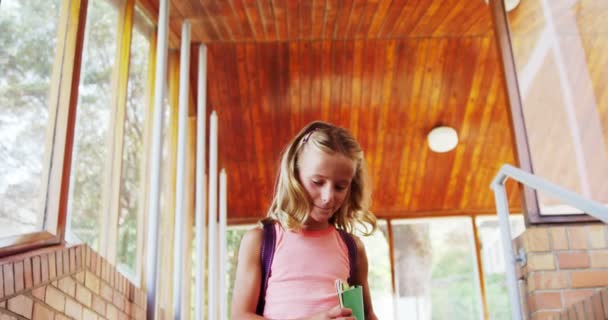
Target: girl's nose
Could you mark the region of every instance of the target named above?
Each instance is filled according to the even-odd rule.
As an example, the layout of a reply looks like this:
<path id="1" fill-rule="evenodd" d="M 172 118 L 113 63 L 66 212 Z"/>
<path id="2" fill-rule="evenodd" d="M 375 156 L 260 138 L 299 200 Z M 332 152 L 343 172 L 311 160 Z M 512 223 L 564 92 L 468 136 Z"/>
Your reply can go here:
<path id="1" fill-rule="evenodd" d="M 322 195 L 322 199 L 321 199 L 323 203 L 330 203 L 334 195 L 333 190 L 331 186 L 326 186 L 323 190 Z"/>

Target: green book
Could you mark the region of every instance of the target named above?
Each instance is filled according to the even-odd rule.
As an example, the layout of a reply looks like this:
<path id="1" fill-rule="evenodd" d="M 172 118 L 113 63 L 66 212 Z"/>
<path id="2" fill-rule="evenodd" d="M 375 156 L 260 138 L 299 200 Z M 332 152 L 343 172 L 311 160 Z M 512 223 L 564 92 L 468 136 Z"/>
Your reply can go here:
<path id="1" fill-rule="evenodd" d="M 351 309 L 353 314 L 357 320 L 365 320 L 364 309 L 363 297 L 362 292 L 362 286 L 357 286 L 355 287 L 351 287 L 347 289 L 342 292 L 342 300 L 345 307 Z"/>
<path id="2" fill-rule="evenodd" d="M 342 282 L 338 280 L 336 283 L 340 303 L 341 307 L 350 308 L 354 317 L 358 320 L 365 320 L 364 308 L 362 288 L 361 286 L 355 286 L 344 288 Z"/>

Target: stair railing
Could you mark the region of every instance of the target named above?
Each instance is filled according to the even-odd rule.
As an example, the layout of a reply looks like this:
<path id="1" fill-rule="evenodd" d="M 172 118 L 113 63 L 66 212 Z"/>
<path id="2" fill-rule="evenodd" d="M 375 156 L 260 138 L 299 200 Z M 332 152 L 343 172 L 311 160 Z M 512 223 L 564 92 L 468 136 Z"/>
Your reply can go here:
<path id="1" fill-rule="evenodd" d="M 512 320 L 523 320 L 521 300 L 519 288 L 516 276 L 516 263 L 526 258 L 516 258 L 511 237 L 511 230 L 509 220 L 509 209 L 505 186 L 506 179 L 510 178 L 536 190 L 541 191 L 558 199 L 564 203 L 572 206 L 608 224 L 608 207 L 600 203 L 585 198 L 571 191 L 565 189 L 549 182 L 539 177 L 507 164 L 501 167 L 491 184 L 494 193 L 503 244 L 506 267 L 507 285 L 512 308 Z"/>

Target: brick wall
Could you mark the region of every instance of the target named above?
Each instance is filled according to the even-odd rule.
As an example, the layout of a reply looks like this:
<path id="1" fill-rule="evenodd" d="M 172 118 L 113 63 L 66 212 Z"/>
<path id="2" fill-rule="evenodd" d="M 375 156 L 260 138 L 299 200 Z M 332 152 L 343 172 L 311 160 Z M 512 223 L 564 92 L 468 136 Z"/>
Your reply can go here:
<path id="1" fill-rule="evenodd" d="M 608 319 L 608 289 L 602 289 L 602 290 L 585 299 L 581 300 L 566 308 L 558 315 L 553 316 L 551 320 L 601 320 Z"/>
<path id="2" fill-rule="evenodd" d="M 104 259 L 84 244 L 70 247 L 56 247 L 6 258 L 0 261 L 0 320 L 31 319 L 52 319 L 56 320 L 69 319 L 145 319 L 145 293 L 132 284 Z"/>
<path id="3" fill-rule="evenodd" d="M 592 296 L 608 286 L 608 227 L 604 224 L 546 227 L 530 228 L 514 241 L 516 249 L 522 248 L 526 251 L 527 264 L 518 270 L 525 312 L 530 319 L 549 319 L 554 316 L 558 316 L 569 307 Z"/>

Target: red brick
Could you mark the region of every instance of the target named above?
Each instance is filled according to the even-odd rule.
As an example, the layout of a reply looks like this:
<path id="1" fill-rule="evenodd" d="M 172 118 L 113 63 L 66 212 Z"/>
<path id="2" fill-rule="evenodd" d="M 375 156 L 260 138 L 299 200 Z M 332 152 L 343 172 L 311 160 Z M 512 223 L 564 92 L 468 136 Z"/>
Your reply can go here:
<path id="1" fill-rule="evenodd" d="M 563 292 L 564 302 L 564 307 L 568 307 L 580 301 L 593 295 L 596 291 L 597 290 L 591 289 L 584 289 L 582 290 L 566 290 Z"/>
<path id="2" fill-rule="evenodd" d="M 8 263 L 3 265 L 4 283 L 4 294 L 5 296 L 9 296 L 15 293 L 14 280 L 13 269 L 13 265 L 12 263 Z"/>
<path id="3" fill-rule="evenodd" d="M 77 300 L 84 305 L 90 308 L 92 304 L 92 296 L 91 291 L 87 289 L 82 285 L 78 284 L 77 286 L 76 295 Z"/>
<path id="4" fill-rule="evenodd" d="M 531 319 L 534 320 L 552 320 L 555 318 L 553 317 L 559 316 L 559 312 L 555 311 L 540 311 L 533 313 Z"/>
<path id="5" fill-rule="evenodd" d="M 571 287 L 574 288 L 582 288 L 597 287 L 608 286 L 608 270 L 595 271 L 589 270 L 583 271 L 574 271 L 570 273 Z"/>
<path id="6" fill-rule="evenodd" d="M 31 260 L 30 258 L 26 258 L 23 262 L 24 262 L 24 281 L 25 289 L 28 289 L 33 287 L 33 277 L 32 273 L 33 273 L 32 269 Z"/>
<path id="7" fill-rule="evenodd" d="M 55 280 L 56 276 L 57 278 L 56 267 L 56 263 L 55 254 L 56 253 L 52 252 L 48 254 L 49 270 L 49 276 L 50 280 Z"/>
<path id="8" fill-rule="evenodd" d="M 585 252 L 560 252 L 557 257 L 558 261 L 558 265 L 560 269 L 570 269 L 585 268 L 589 268 L 590 264 L 590 260 L 589 255 Z"/>
<path id="9" fill-rule="evenodd" d="M 77 248 L 70 248 L 68 254 L 69 252 L 70 265 L 70 269 L 69 267 L 70 273 L 77 271 L 76 270 L 76 255 L 75 250 Z"/>
<path id="10" fill-rule="evenodd" d="M 589 252 L 591 263 L 591 268 L 608 268 L 608 250 L 593 250 Z"/>
<path id="11" fill-rule="evenodd" d="M 594 224 L 596 225 L 591 225 L 586 228 L 588 228 L 589 240 L 590 248 L 608 248 L 606 238 L 606 226 L 603 224 Z"/>
<path id="12" fill-rule="evenodd" d="M 74 280 L 72 278 L 68 276 L 61 279 L 58 282 L 59 289 L 65 293 L 67 295 L 72 296 L 70 297 L 75 297 L 76 293 L 76 284 Z"/>
<path id="13" fill-rule="evenodd" d="M 583 306 L 584 312 L 586 319 L 590 319 L 591 320 L 594 318 L 593 314 L 593 309 L 592 304 L 590 298 L 583 300 Z"/>
<path id="14" fill-rule="evenodd" d="M 96 314 L 92 311 L 88 310 L 90 309 L 83 308 L 83 314 L 82 319 L 85 320 L 97 320 L 98 318 Z"/>
<path id="15" fill-rule="evenodd" d="M 66 300 L 65 313 L 66 315 L 75 319 L 82 319 L 82 313 L 83 307 L 78 303 L 74 300 L 70 298 L 67 298 Z"/>
<path id="16" fill-rule="evenodd" d="M 41 280 L 44 284 L 45 283 L 49 281 L 49 273 L 48 260 L 48 256 L 46 255 L 42 255 L 41 258 Z"/>
<path id="17" fill-rule="evenodd" d="M 601 297 L 600 293 L 597 293 L 592 296 L 591 300 L 594 316 L 593 320 L 604 320 L 604 319 L 603 315 L 604 311 L 602 304 Z"/>
<path id="18" fill-rule="evenodd" d="M 543 270 L 555 270 L 555 259 L 553 253 L 528 253 L 528 260 L 527 264 L 529 272 Z"/>
<path id="19" fill-rule="evenodd" d="M 3 272 L 2 270 L 3 268 L 0 264 L 0 299 L 4 297 L 4 281 Z"/>
<path id="20" fill-rule="evenodd" d="M 33 284 L 34 286 L 38 286 L 41 282 L 41 271 L 40 273 L 41 268 L 40 261 L 40 256 L 36 256 L 32 258 L 32 270 Z"/>
<path id="21" fill-rule="evenodd" d="M 42 301 L 46 300 L 45 299 L 46 290 L 46 286 L 42 286 L 32 290 L 31 292 L 34 297 Z"/>
<path id="22" fill-rule="evenodd" d="M 527 252 L 536 252 L 549 251 L 551 248 L 549 239 L 549 235 L 546 228 L 542 227 L 537 228 L 532 228 L 527 230 L 524 234 L 524 240 L 523 245 L 526 249 Z"/>
<path id="23" fill-rule="evenodd" d="M 45 303 L 47 304 L 56 310 L 60 312 L 64 312 L 65 308 L 65 301 L 66 299 L 64 294 L 53 286 L 47 286 L 46 294 L 45 299 Z"/>
<path id="24" fill-rule="evenodd" d="M 14 278 L 15 290 L 16 292 L 20 292 L 24 290 L 24 282 L 23 265 L 23 261 L 19 261 L 14 264 Z"/>
<path id="25" fill-rule="evenodd" d="M 570 249 L 588 249 L 587 230 L 585 226 L 571 226 L 567 228 L 569 240 L 569 245 Z"/>
<path id="26" fill-rule="evenodd" d="M 78 273 L 75 276 L 76 280 L 82 284 L 86 283 L 85 282 L 85 278 L 84 271 L 82 271 Z"/>
<path id="27" fill-rule="evenodd" d="M 56 271 L 57 277 L 60 277 L 64 275 L 63 268 L 63 256 L 61 251 L 57 251 L 55 252 L 56 266 Z"/>
<path id="28" fill-rule="evenodd" d="M 25 295 L 18 295 L 8 300 L 7 308 L 11 311 L 24 317 L 30 319 L 32 318 L 33 306 L 33 300 Z"/>
<path id="29" fill-rule="evenodd" d="M 53 320 L 55 315 L 53 311 L 45 306 L 39 303 L 35 303 L 33 313 L 33 320 Z"/>
<path id="30" fill-rule="evenodd" d="M 608 319 L 608 289 L 603 289 L 601 292 L 601 298 L 604 311 L 604 317 Z"/>
<path id="31" fill-rule="evenodd" d="M 586 320 L 585 315 L 583 304 L 583 301 L 579 301 L 581 302 L 575 303 L 574 308 L 577 318 L 577 319 Z"/>
<path id="32" fill-rule="evenodd" d="M 96 295 L 92 295 L 92 309 L 94 310 L 101 315 L 105 317 L 106 313 L 106 302 L 100 297 Z"/>
<path id="33" fill-rule="evenodd" d="M 554 309 L 558 309 L 558 310 L 562 308 L 561 293 L 559 292 L 539 292 L 531 294 L 528 299 L 529 312 L 533 313 L 540 310 Z"/>
<path id="34" fill-rule="evenodd" d="M 63 251 L 62 249 L 63 261 L 63 270 L 64 274 L 69 274 L 70 272 L 70 262 L 68 249 L 64 249 Z"/>
<path id="35" fill-rule="evenodd" d="M 552 249 L 555 250 L 566 250 L 569 248 L 568 244 L 568 240 L 565 227 L 549 227 L 548 230 L 549 236 L 551 240 Z"/>

